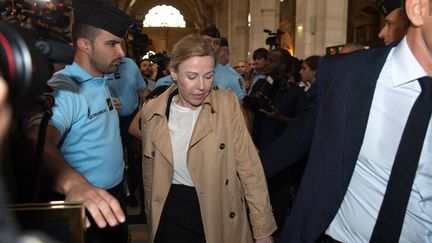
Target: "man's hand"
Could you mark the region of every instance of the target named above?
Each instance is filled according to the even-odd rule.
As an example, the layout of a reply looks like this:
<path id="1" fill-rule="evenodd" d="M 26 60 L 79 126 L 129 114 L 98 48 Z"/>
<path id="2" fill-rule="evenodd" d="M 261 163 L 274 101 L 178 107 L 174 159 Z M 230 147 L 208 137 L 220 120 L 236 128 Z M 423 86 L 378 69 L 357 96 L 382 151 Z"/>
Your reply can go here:
<path id="1" fill-rule="evenodd" d="M 91 215 L 99 228 L 103 228 L 107 226 L 107 224 L 112 227 L 119 225 L 121 223 L 125 222 L 125 216 L 118 201 L 109 193 L 107 191 L 93 186 L 83 179 L 79 179 L 73 183 L 70 188 L 65 194 L 66 198 L 65 201 L 77 202 L 81 202 L 85 207 Z M 86 228 L 90 227 L 90 222 L 88 218 L 86 218 Z"/>
<path id="2" fill-rule="evenodd" d="M 98 227 L 103 228 L 107 225 L 115 226 L 121 223 L 125 222 L 125 216 L 118 201 L 110 194 L 106 191 L 90 184 L 84 177 L 68 164 L 61 154 L 57 146 L 61 138 L 60 132 L 54 127 L 48 124 L 47 128 L 44 151 L 44 161 L 43 165 L 44 177 L 45 182 L 55 190 L 65 196 L 65 201 L 82 203 L 91 215 Z M 39 125 L 33 125 L 28 128 L 28 136 L 29 142 L 35 150 L 38 139 Z M 90 221 L 86 218 L 86 226 L 90 228 Z"/>
<path id="3" fill-rule="evenodd" d="M 272 243 L 274 242 L 272 236 L 268 236 L 268 237 L 261 239 L 259 239 L 255 240 L 255 243 Z"/>

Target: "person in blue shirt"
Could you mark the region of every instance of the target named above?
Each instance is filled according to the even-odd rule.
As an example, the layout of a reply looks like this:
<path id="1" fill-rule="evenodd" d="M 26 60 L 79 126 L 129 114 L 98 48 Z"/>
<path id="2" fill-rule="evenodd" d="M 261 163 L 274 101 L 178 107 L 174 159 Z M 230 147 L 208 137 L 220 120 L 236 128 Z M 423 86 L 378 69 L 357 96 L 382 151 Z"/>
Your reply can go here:
<path id="1" fill-rule="evenodd" d="M 128 186 L 130 194 L 128 198 L 128 204 L 131 206 L 136 206 L 135 188 L 139 188 L 140 195 L 143 200 L 142 180 L 141 159 L 140 153 L 136 153 L 135 139 L 128 133 L 128 129 L 131 122 L 136 113 L 138 112 L 140 100 L 144 103 L 146 95 L 151 91 L 145 87 L 147 86 L 136 63 L 132 59 L 127 57 L 123 57 L 119 66 L 119 70 L 108 77 L 107 84 L 112 96 L 119 100 L 120 131 L 123 147 L 126 150 L 127 156 L 128 171 L 127 169 Z"/>
<path id="2" fill-rule="evenodd" d="M 76 48 L 75 58 L 73 64 L 58 72 L 47 83 L 52 88 L 55 102 L 52 108 L 52 117 L 47 128 L 42 167 L 46 181 L 54 190 L 64 195 L 66 201 L 81 202 L 86 209 L 89 215 L 86 219 L 87 233 L 87 242 L 127 242 L 128 237 L 125 213 L 126 208 L 123 181 L 124 168 L 123 153 L 120 135 L 118 114 L 113 105 L 113 99 L 106 84 L 107 75 L 117 71 L 124 55 L 121 43 L 131 20 L 129 16 L 111 5 L 96 1 L 77 1 L 73 3 L 75 21 L 72 27 L 72 40 Z M 31 141 L 36 144 L 39 129 L 39 125 L 30 125 L 28 132 Z M 34 123 L 38 124 L 35 118 Z"/>
<path id="3" fill-rule="evenodd" d="M 107 78 L 107 84 L 111 92 L 111 95 L 119 99 L 121 107 L 119 114 L 123 117 L 131 115 L 135 112 L 139 105 L 139 101 L 145 101 L 145 97 L 148 92 L 146 89 L 147 86 L 144 80 L 136 63 L 130 58 L 126 57 L 122 57 L 121 62 L 119 66 L 119 70 L 111 75 Z"/>

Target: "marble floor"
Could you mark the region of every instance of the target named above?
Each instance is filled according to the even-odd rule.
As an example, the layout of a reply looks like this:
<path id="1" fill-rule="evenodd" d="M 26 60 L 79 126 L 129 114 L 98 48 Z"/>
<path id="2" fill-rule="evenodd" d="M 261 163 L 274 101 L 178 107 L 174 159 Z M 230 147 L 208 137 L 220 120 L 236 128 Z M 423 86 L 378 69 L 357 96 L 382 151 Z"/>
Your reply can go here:
<path id="1" fill-rule="evenodd" d="M 145 223 L 145 217 L 141 215 L 140 216 L 141 209 L 138 202 L 138 206 L 130 207 L 128 206 L 127 211 L 128 209 L 128 221 L 129 227 L 128 225 L 130 243 L 148 243 L 147 230 Z"/>

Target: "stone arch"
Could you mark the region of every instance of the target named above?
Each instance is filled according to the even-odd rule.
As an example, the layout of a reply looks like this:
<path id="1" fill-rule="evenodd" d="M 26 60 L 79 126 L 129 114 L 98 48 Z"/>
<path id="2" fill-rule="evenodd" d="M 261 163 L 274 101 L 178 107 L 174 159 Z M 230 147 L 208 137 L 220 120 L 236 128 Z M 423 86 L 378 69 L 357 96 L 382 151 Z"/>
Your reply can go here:
<path id="1" fill-rule="evenodd" d="M 187 26 L 182 26 L 183 24 L 185 25 L 184 17 L 180 11 L 174 7 L 170 5 L 164 5 L 166 4 L 162 5 L 157 5 L 151 9 L 149 11 L 147 15 L 146 13 L 143 23 L 144 27 L 148 26 L 149 27 L 177 27 L 184 28 Z M 152 14 L 157 14 L 160 16 L 157 16 L 151 15 L 150 12 L 152 12 Z M 159 24 L 159 26 L 149 25 L 151 24 Z M 170 18 L 172 17 L 176 17 L 176 19 L 174 20 Z M 171 15 L 164 15 L 168 13 L 171 13 Z M 162 11 L 163 16 L 159 15 Z M 151 23 L 152 20 L 156 21 L 154 22 L 156 23 Z M 163 19 L 166 18 L 168 19 Z"/>
<path id="2" fill-rule="evenodd" d="M 358 0 L 354 1 L 350 1 L 348 11 L 349 15 L 348 21 L 347 42 L 359 42 L 372 47 L 382 45 L 382 41 L 378 38 L 378 34 L 380 30 L 380 23 L 381 17 L 378 12 L 376 8 L 374 0 Z"/>
<path id="3" fill-rule="evenodd" d="M 137 0 L 133 6 L 128 8 L 127 11 L 131 16 L 139 15 L 143 15 L 147 14 L 149 10 L 155 6 L 160 5 L 170 5 L 179 10 L 184 17 L 186 24 L 186 28 L 196 28 L 200 29 L 209 24 L 209 22 L 212 18 L 211 6 L 204 1 L 198 0 L 153 0 L 139 1 Z"/>

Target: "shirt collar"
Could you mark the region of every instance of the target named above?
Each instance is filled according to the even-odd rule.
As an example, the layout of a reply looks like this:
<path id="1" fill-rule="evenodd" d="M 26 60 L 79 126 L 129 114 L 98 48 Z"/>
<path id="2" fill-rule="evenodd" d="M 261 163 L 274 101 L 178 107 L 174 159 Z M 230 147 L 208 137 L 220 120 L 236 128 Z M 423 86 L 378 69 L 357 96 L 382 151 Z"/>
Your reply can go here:
<path id="1" fill-rule="evenodd" d="M 88 81 L 92 79 L 99 79 L 104 80 L 105 76 L 107 75 L 104 75 L 104 77 L 94 77 L 80 66 L 78 63 L 74 62 L 73 64 L 66 67 L 66 71 L 70 73 L 70 75 L 74 77 L 76 81 L 80 82 L 84 82 Z"/>
<path id="2" fill-rule="evenodd" d="M 393 82 L 393 86 L 397 86 L 405 84 L 416 80 L 427 75 L 425 71 L 418 62 L 411 51 L 408 45 L 405 36 L 398 45 L 393 49 L 391 53 L 388 57 L 391 63 L 392 76 Z"/>

